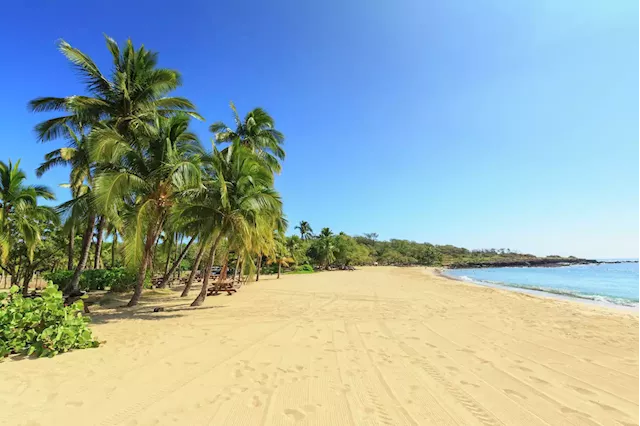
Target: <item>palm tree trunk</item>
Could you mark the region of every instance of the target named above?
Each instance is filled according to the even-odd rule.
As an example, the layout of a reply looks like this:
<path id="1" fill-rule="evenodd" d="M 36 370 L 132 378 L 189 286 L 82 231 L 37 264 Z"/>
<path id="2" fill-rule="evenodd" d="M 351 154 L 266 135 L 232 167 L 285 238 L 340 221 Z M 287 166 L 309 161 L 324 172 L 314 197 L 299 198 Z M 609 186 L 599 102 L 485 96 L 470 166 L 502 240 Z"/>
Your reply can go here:
<path id="1" fill-rule="evenodd" d="M 261 253 L 258 257 L 257 266 L 256 278 L 255 280 L 256 282 L 260 280 L 259 279 L 261 270 L 262 256 L 262 255 Z"/>
<path id="2" fill-rule="evenodd" d="M 159 241 L 160 235 L 162 233 L 158 233 L 158 235 L 154 244 L 151 255 L 149 261 L 149 268 L 151 272 L 152 276 L 154 272 L 154 267 L 153 262 L 155 258 L 155 254 L 157 250 L 157 248 Z"/>
<path id="3" fill-rule="evenodd" d="M 162 281 L 158 287 L 159 288 L 165 288 L 171 276 L 175 271 L 178 267 L 186 255 L 189 249 L 195 240 L 195 235 L 189 241 L 169 270 L 164 275 Z"/>
<path id="4" fill-rule="evenodd" d="M 236 280 L 236 276 L 239 276 L 240 255 L 238 252 L 237 257 L 236 263 L 235 265 L 233 281 L 234 283 Z M 238 280 L 239 282 L 239 279 Z"/>
<path id="5" fill-rule="evenodd" d="M 94 228 L 96 215 L 95 214 L 91 214 L 88 219 L 87 226 L 83 234 L 82 249 L 79 261 L 72 278 L 67 285 L 64 292 L 68 294 L 76 292 L 79 290 L 79 283 L 80 277 L 86 265 L 89 255 L 90 246 Z"/>
<path id="6" fill-rule="evenodd" d="M 96 244 L 94 256 L 94 269 L 98 269 L 100 267 L 101 255 L 101 251 L 103 239 L 103 230 L 105 223 L 105 217 L 101 216 L 98 223 L 97 227 Z"/>
<path id="7" fill-rule="evenodd" d="M 244 265 L 244 262 L 241 260 L 238 267 L 238 283 L 242 282 L 242 277 L 243 279 L 242 273 Z"/>
<path id="8" fill-rule="evenodd" d="M 217 246 L 222 236 L 222 232 L 220 232 L 216 238 L 211 248 L 210 252 L 204 272 L 204 275 L 202 287 L 200 293 L 192 303 L 191 306 L 200 306 L 204 301 L 206 297 L 208 288 L 208 284 L 211 273 L 213 263 Z"/>
<path id="9" fill-rule="evenodd" d="M 152 250 L 160 229 L 163 220 L 158 219 L 154 224 L 150 225 L 147 234 L 142 260 L 139 269 L 135 288 L 131 299 L 127 305 L 127 307 L 131 307 L 136 306 L 141 296 L 147 271 L 150 266 Z"/>
<path id="10" fill-rule="evenodd" d="M 169 245 L 167 251 L 167 256 L 165 264 L 164 275 L 166 275 L 169 267 L 170 259 L 171 256 L 173 243 L 174 239 L 172 238 L 171 238 L 168 243 Z"/>
<path id="11" fill-rule="evenodd" d="M 111 250 L 111 268 L 113 269 L 115 266 L 115 257 L 117 241 L 117 231 L 114 230 L 113 235 L 112 245 Z"/>
<path id="12" fill-rule="evenodd" d="M 179 278 L 179 274 L 180 270 L 179 266 L 181 262 L 181 260 L 182 259 L 178 260 L 180 256 L 181 252 L 180 249 L 182 246 L 184 238 L 184 235 L 180 235 L 180 238 L 175 248 L 176 249 L 175 254 L 177 265 L 174 261 L 175 269 L 173 266 L 170 270 L 170 275 L 173 274 L 177 275 L 177 278 Z M 175 281 L 176 277 L 174 277 Z M 185 254 L 186 256 L 186 251 Z"/>
<path id="13" fill-rule="evenodd" d="M 205 248 L 204 243 L 203 243 L 200 248 L 197 254 L 196 258 L 194 262 L 194 266 L 189 276 L 188 280 L 182 293 L 180 297 L 186 297 L 189 293 L 192 284 L 198 271 Z"/>
<path id="14" fill-rule="evenodd" d="M 277 279 L 279 279 L 281 274 L 281 264 L 279 260 L 278 265 Z"/>
<path id="15" fill-rule="evenodd" d="M 76 227 L 72 226 L 69 233 L 68 256 L 67 266 L 67 270 L 73 270 L 74 246 L 75 232 L 75 228 Z"/>

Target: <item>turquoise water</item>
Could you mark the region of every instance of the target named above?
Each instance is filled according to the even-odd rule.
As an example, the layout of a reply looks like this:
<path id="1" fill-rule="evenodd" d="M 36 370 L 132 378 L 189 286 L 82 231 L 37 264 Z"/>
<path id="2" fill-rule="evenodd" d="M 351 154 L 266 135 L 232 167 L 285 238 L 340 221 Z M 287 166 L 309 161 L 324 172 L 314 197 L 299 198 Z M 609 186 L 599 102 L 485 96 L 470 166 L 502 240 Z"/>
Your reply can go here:
<path id="1" fill-rule="evenodd" d="M 444 270 L 446 274 L 463 280 L 485 284 L 498 285 L 545 292 L 578 298 L 630 306 L 637 306 L 639 298 L 639 263 L 621 263 L 613 264 L 583 265 L 547 268 L 519 268 L 489 268 Z"/>

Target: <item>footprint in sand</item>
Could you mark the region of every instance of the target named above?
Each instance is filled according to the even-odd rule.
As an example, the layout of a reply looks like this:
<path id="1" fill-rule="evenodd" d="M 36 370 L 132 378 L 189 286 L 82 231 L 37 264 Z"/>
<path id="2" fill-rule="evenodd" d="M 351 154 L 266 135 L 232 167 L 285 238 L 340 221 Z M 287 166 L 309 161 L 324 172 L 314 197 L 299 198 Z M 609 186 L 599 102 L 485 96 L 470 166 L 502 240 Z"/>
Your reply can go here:
<path id="1" fill-rule="evenodd" d="M 262 403 L 259 397 L 255 395 L 254 395 L 252 399 L 251 405 L 256 408 L 262 406 Z"/>
<path id="2" fill-rule="evenodd" d="M 284 409 L 284 414 L 291 418 L 295 421 L 299 421 L 303 420 L 306 416 L 304 413 L 296 409 Z"/>
<path id="3" fill-rule="evenodd" d="M 526 367 L 520 366 L 514 366 L 517 368 L 523 371 L 528 372 L 532 372 L 532 370 Z"/>
<path id="4" fill-rule="evenodd" d="M 592 391 L 579 387 L 569 385 L 568 387 L 584 395 L 594 395 L 594 393 Z"/>
<path id="5" fill-rule="evenodd" d="M 574 414 L 586 417 L 591 417 L 591 416 L 587 414 L 573 409 L 565 406 L 562 406 L 560 409 L 561 412 L 565 414 Z"/>
<path id="6" fill-rule="evenodd" d="M 590 400 L 590 402 L 600 407 L 604 410 L 610 412 L 616 412 L 622 414 L 623 414 L 621 411 L 616 408 L 610 406 L 593 400 Z"/>
<path id="7" fill-rule="evenodd" d="M 505 393 L 506 393 L 509 395 L 513 395 L 522 399 L 528 399 L 525 396 L 513 390 L 509 389 L 503 389 Z"/>
<path id="8" fill-rule="evenodd" d="M 531 379 L 538 383 L 543 384 L 548 384 L 550 383 L 546 381 L 537 377 L 533 376 L 529 376 Z"/>

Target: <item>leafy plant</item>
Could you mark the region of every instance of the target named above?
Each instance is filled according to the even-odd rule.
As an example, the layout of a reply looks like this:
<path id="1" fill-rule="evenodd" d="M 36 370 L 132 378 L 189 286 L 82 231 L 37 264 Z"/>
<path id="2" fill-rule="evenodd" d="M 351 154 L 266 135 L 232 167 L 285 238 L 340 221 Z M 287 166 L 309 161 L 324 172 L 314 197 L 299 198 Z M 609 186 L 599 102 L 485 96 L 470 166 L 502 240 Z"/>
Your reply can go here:
<path id="1" fill-rule="evenodd" d="M 114 292 L 124 292 L 133 290 L 136 279 L 135 271 L 132 271 L 125 268 L 114 268 L 107 270 L 103 269 L 91 270 L 86 270 L 82 272 L 79 283 L 79 288 L 84 291 L 105 290 L 110 290 Z M 75 271 L 63 270 L 43 274 L 43 277 L 59 287 L 64 288 L 71 279 Z M 147 288 L 150 284 L 149 277 L 145 283 Z"/>
<path id="2" fill-rule="evenodd" d="M 312 266 L 308 264 L 304 264 L 297 267 L 291 272 L 294 273 L 302 274 L 306 273 L 313 273 L 314 271 L 313 267 Z"/>
<path id="3" fill-rule="evenodd" d="M 40 356 L 51 356 L 74 349 L 91 348 L 99 346 L 99 342 L 93 339 L 92 333 L 88 326 L 89 319 L 82 315 L 83 301 L 78 301 L 70 306 L 64 306 L 63 296 L 56 286 L 50 283 L 42 293 L 41 297 L 31 298 L 26 298 L 21 295 L 18 286 L 12 286 L 8 295 L 0 293 L 0 358 L 19 353 Z"/>

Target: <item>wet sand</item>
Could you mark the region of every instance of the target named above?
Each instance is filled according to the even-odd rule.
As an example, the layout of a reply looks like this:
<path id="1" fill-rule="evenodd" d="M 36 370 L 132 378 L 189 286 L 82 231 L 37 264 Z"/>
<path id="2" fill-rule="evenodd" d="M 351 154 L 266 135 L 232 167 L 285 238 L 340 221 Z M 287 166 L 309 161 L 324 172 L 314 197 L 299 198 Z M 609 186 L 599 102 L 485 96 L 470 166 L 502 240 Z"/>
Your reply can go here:
<path id="1" fill-rule="evenodd" d="M 163 424 L 220 425 L 638 425 L 638 314 L 456 282 L 420 268 L 380 268 L 267 278 L 243 287 L 236 295 L 208 298 L 202 308 L 192 310 L 176 291 L 148 297 L 134 310 L 94 308 L 92 329 L 99 339 L 108 341 L 98 349 L 76 351 L 50 359 L 8 360 L 0 364 L 0 424 L 131 425 Z M 165 312 L 152 313 L 155 306 L 165 306 Z"/>

